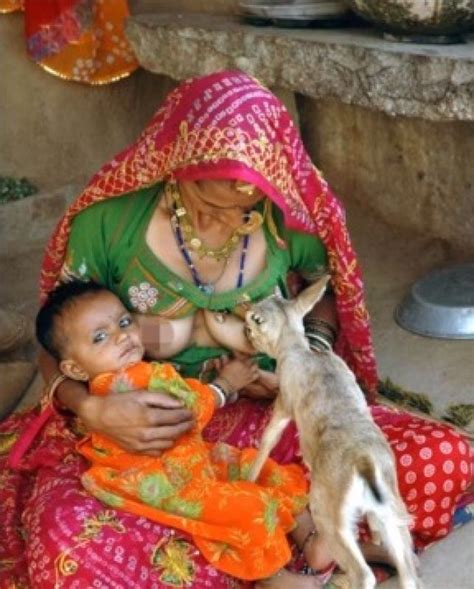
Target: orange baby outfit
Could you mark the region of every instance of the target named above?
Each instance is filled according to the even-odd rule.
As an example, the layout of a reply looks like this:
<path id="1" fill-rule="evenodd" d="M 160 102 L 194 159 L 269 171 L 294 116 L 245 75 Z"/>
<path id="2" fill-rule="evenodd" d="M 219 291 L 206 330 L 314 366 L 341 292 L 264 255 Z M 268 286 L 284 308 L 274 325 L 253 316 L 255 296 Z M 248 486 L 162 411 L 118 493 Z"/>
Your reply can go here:
<path id="1" fill-rule="evenodd" d="M 306 503 L 307 484 L 302 469 L 296 465 L 281 466 L 269 459 L 262 470 L 257 485 L 245 480 L 256 453 L 255 449 L 240 450 L 225 444 L 215 444 L 204 441 L 200 433 L 212 416 L 215 404 L 213 391 L 207 386 L 194 379 L 183 379 L 170 364 L 140 362 L 120 372 L 99 375 L 90 384 L 91 394 L 103 395 L 141 389 L 163 390 L 179 398 L 194 412 L 197 424 L 194 430 L 180 438 L 178 443 L 159 457 L 153 457 L 129 453 L 101 435 L 94 434 L 80 443 L 77 449 L 93 464 L 81 477 L 85 488 L 104 503 L 189 533 L 200 551 L 215 567 L 235 577 L 248 580 L 261 579 L 272 575 L 287 563 L 291 556 L 286 534 L 295 526 L 294 515 L 301 511 Z"/>

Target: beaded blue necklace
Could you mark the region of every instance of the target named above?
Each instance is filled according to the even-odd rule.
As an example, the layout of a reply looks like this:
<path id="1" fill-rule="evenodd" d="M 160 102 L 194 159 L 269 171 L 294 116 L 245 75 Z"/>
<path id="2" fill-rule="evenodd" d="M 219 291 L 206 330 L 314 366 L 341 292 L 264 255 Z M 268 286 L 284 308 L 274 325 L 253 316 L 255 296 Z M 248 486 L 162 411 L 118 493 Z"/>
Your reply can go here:
<path id="1" fill-rule="evenodd" d="M 174 214 L 172 217 L 172 228 L 178 246 L 191 274 L 194 284 L 203 292 L 209 295 L 214 292 L 215 284 L 221 276 L 213 283 L 207 283 L 202 281 L 196 268 L 192 260 L 190 253 L 186 247 L 179 221 L 179 217 L 177 214 L 177 204 L 173 203 Z M 243 235 L 242 247 L 239 264 L 239 271 L 236 284 L 236 288 L 241 288 L 243 283 L 245 264 L 250 238 L 250 234 Z M 248 221 L 250 213 L 245 213 L 244 218 L 244 222 Z M 226 260 L 225 265 L 228 264 Z"/>

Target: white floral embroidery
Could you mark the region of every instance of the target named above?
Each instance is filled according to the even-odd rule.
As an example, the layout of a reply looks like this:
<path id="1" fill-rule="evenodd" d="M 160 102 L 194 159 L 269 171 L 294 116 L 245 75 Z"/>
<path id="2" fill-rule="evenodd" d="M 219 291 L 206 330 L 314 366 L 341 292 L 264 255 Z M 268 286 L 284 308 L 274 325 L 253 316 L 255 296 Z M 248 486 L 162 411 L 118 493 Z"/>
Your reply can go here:
<path id="1" fill-rule="evenodd" d="M 131 286 L 128 291 L 131 305 L 139 311 L 143 313 L 152 308 L 157 303 L 158 297 L 158 290 L 147 282 L 143 282 L 136 286 Z"/>
<path id="2" fill-rule="evenodd" d="M 69 263 L 65 262 L 62 267 L 60 273 L 60 282 L 67 282 L 75 280 L 88 281 L 88 268 L 85 259 L 83 259 L 77 270 L 73 270 Z"/>
<path id="3" fill-rule="evenodd" d="M 88 272 L 87 265 L 84 259 L 83 259 L 78 269 L 79 275 L 82 277 L 86 276 Z"/>

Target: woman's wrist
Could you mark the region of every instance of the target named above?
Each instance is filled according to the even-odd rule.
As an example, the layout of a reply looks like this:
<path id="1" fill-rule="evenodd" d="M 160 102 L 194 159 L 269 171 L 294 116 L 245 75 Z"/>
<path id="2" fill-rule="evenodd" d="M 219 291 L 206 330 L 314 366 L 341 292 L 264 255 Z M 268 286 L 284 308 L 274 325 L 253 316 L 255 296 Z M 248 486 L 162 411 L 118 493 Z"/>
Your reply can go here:
<path id="1" fill-rule="evenodd" d="M 215 392 L 220 401 L 220 407 L 233 402 L 237 401 L 239 396 L 237 391 L 233 388 L 230 382 L 224 377 L 218 376 L 210 385 Z"/>
<path id="2" fill-rule="evenodd" d="M 308 340 L 311 349 L 315 351 L 329 351 L 333 349 L 337 336 L 337 332 L 336 327 L 326 320 L 315 317 L 307 316 L 304 321 L 305 334 Z"/>
<path id="3" fill-rule="evenodd" d="M 54 400 L 59 407 L 63 410 L 70 411 L 82 419 L 85 407 L 88 406 L 88 402 L 91 397 L 88 393 L 88 390 L 84 383 L 67 378 L 65 378 L 57 387 Z"/>
<path id="4" fill-rule="evenodd" d="M 218 384 L 214 382 L 213 382 L 208 384 L 208 385 L 212 390 L 214 392 L 216 403 L 216 407 L 220 409 L 221 408 L 225 406 L 226 402 L 226 396 L 224 391 L 222 387 Z"/>

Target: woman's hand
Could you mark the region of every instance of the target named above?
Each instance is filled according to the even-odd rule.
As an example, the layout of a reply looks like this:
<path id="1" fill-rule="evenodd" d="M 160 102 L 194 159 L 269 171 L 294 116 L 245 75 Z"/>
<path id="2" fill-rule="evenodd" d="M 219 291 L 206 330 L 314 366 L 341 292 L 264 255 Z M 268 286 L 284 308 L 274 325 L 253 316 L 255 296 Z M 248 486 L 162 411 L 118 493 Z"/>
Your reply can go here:
<path id="1" fill-rule="evenodd" d="M 194 427 L 193 415 L 189 410 L 185 409 L 180 401 L 164 393 L 143 391 L 115 394 L 104 397 L 90 396 L 86 397 L 78 411 L 78 415 L 88 430 L 102 434 L 110 438 L 128 452 L 158 456 L 165 449 L 170 448 L 179 437 Z"/>

